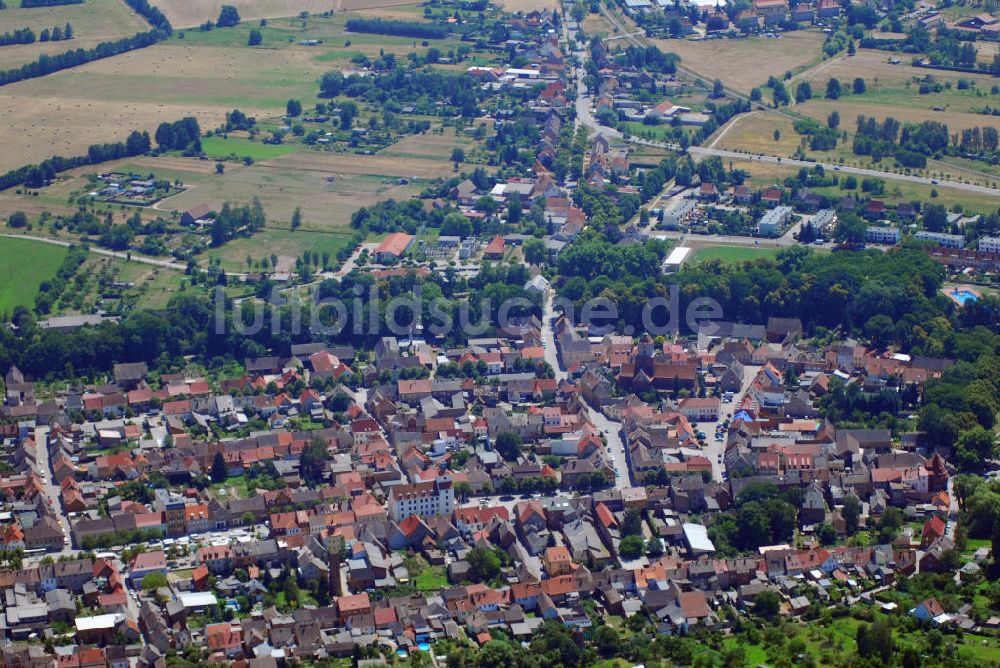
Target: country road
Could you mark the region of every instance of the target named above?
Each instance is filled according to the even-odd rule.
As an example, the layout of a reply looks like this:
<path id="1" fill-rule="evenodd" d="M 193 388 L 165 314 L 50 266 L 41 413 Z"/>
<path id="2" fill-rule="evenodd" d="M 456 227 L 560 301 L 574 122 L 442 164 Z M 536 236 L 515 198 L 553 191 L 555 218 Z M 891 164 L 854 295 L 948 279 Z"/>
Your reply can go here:
<path id="1" fill-rule="evenodd" d="M 168 260 L 163 260 L 128 252 L 113 251 L 89 246 L 89 252 L 100 255 L 172 270 L 183 272 L 187 271 L 187 265 Z M 15 239 L 26 239 L 64 247 L 69 247 L 73 245 L 82 245 L 79 241 L 72 242 L 36 236 L 2 233 L 0 237 Z M 226 272 L 227 276 L 239 278 L 245 277 L 245 273 L 235 272 Z"/>
<path id="2" fill-rule="evenodd" d="M 754 154 L 713 148 L 692 146 L 686 150 L 695 160 L 713 156 L 731 160 L 754 161 L 810 168 L 820 165 L 825 169 L 844 173 L 923 185 L 943 187 L 970 193 L 1000 196 L 1000 189 L 962 182 L 887 172 L 879 170 L 773 156 Z M 584 51 L 577 53 L 579 64 L 577 69 L 578 87 L 578 97 L 576 105 L 577 121 L 591 130 L 590 135 L 601 134 L 616 139 L 622 138 L 622 133 L 615 129 L 601 125 L 593 116 L 591 109 L 591 100 L 582 86 L 582 64 L 589 55 Z M 603 5 L 599 5 L 600 13 L 624 37 L 635 46 L 645 46 L 645 40 L 629 31 Z M 631 143 L 683 152 L 679 145 L 630 136 L 624 138 Z M 734 117 L 720 128 L 712 145 L 726 133 L 731 125 L 747 115 L 741 114 Z M 818 64 L 814 69 L 818 71 L 837 59 L 833 58 Z M 800 74 L 805 75 L 809 70 Z"/>

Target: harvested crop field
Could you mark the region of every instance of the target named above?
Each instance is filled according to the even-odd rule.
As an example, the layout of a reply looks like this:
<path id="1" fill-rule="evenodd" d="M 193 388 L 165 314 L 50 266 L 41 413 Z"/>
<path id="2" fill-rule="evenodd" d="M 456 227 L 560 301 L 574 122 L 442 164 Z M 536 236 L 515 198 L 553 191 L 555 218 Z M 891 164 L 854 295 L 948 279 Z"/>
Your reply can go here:
<path id="1" fill-rule="evenodd" d="M 882 85 L 900 83 L 916 78 L 920 79 L 930 76 L 942 81 L 963 78 L 974 81 L 981 88 L 988 90 L 996 80 L 988 75 L 970 74 L 910 66 L 908 59 L 912 56 L 871 49 L 859 49 L 855 56 L 840 59 L 814 76 L 804 77 L 814 81 L 814 93 L 822 91 L 827 80 L 834 77 L 846 81 L 852 81 L 856 77 L 862 77 L 869 81 L 878 80 Z M 889 64 L 890 58 L 899 58 L 903 61 L 898 64 Z M 820 88 L 816 88 L 816 83 L 823 84 Z"/>
<path id="2" fill-rule="evenodd" d="M 690 40 L 649 40 L 663 51 L 677 53 L 681 58 L 681 65 L 708 80 L 720 79 L 729 88 L 747 94 L 755 87 L 763 86 L 771 75 L 780 77 L 787 71 L 795 71 L 820 61 L 822 53 L 823 33 L 816 31 L 798 31 L 787 33 L 776 39 L 761 37 L 694 41 Z"/>
<path id="3" fill-rule="evenodd" d="M 451 176 L 453 172 L 452 162 L 435 157 L 398 157 L 382 152 L 375 155 L 359 155 L 351 153 L 341 153 L 314 151 L 299 151 L 260 164 L 271 169 L 298 171 L 324 175 L 347 175 L 376 177 L 415 178 L 427 179 Z M 452 144 L 447 144 L 447 152 L 450 156 Z"/>
<path id="4" fill-rule="evenodd" d="M 0 116 L 6 120 L 0 131 L 0 144 L 8 148 L 0 157 L 0 172 L 55 155 L 76 155 L 85 153 L 90 144 L 124 140 L 131 129 L 153 131 L 159 123 L 194 115 L 205 129 L 221 124 L 227 111 L 238 107 L 250 114 L 281 113 L 288 98 L 312 99 L 316 93 L 315 77 L 325 69 L 310 63 L 307 53 L 288 50 L 270 52 L 265 60 L 249 49 L 214 48 L 209 52 L 173 43 L 157 45 L 40 78 L 0 87 Z"/>
<path id="5" fill-rule="evenodd" d="M 140 172 L 151 171 L 169 178 L 181 178 L 189 189 L 155 205 L 161 211 L 183 211 L 205 203 L 217 208 L 224 202 L 245 203 L 259 196 L 266 211 L 269 225 L 287 226 L 296 207 L 302 207 L 303 229 L 321 229 L 342 228 L 348 225 L 352 214 L 359 208 L 388 198 L 404 199 L 416 194 L 422 186 L 402 185 L 391 179 L 362 171 L 349 172 L 346 167 L 359 159 L 371 156 L 343 155 L 340 160 L 323 160 L 324 156 L 303 150 L 286 156 L 245 166 L 237 163 L 227 163 L 225 174 L 159 170 L 157 158 L 134 159 L 128 164 Z M 211 165 L 215 163 L 188 159 L 192 166 Z M 335 176 L 332 182 L 327 180 L 327 176 Z"/>
<path id="6" fill-rule="evenodd" d="M 38 37 L 43 29 L 51 29 L 56 26 L 62 28 L 69 22 L 74 30 L 74 39 L 51 42 L 36 42 L 25 45 L 11 45 L 0 48 L 0 69 L 12 68 L 37 59 L 42 54 L 53 54 L 81 48 L 88 49 L 103 41 L 113 40 L 148 29 L 148 23 L 120 0 L 88 0 L 81 4 L 23 9 L 9 1 L 0 21 L 0 32 L 24 28 L 30 28 Z"/>
<path id="7" fill-rule="evenodd" d="M 413 4 L 413 0 L 172 0 L 159 0 L 157 5 L 176 27 L 186 27 L 197 26 L 207 20 L 215 20 L 218 16 L 222 5 L 227 4 L 235 6 L 244 20 L 295 16 L 304 11 L 315 14 L 331 11 L 335 12 Z"/>

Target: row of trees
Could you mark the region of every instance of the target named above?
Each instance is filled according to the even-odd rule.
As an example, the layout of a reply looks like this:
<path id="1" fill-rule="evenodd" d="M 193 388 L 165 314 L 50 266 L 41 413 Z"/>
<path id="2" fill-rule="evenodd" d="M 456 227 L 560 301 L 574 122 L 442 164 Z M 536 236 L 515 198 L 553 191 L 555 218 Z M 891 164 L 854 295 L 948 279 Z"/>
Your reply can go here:
<path id="1" fill-rule="evenodd" d="M 30 8 L 47 7 L 63 5 L 77 4 L 81 4 L 84 0 L 21 0 L 21 8 Z"/>
<path id="2" fill-rule="evenodd" d="M 352 32 L 399 36 L 426 39 L 442 39 L 447 37 L 449 32 L 448 28 L 442 25 L 414 22 L 391 20 L 376 18 L 352 18 L 347 21 L 345 26 L 348 31 Z"/>
<path id="3" fill-rule="evenodd" d="M 166 37 L 158 28 L 109 42 L 103 42 L 90 49 L 77 49 L 53 55 L 43 54 L 36 60 L 25 64 L 18 68 L 5 70 L 0 70 L 0 86 L 6 85 L 27 79 L 39 77 L 58 71 L 78 66 L 97 60 L 110 57 L 133 50 L 147 47 Z"/>
<path id="4" fill-rule="evenodd" d="M 200 128 L 196 119 L 192 117 L 186 117 L 172 123 L 164 122 L 159 125 L 154 136 L 160 150 L 178 150 L 194 152 L 200 152 L 201 148 L 200 139 Z"/>
<path id="5" fill-rule="evenodd" d="M 30 44 L 36 42 L 36 36 L 34 32 L 31 28 L 22 28 L 13 31 L 0 34 L 0 46 L 24 44 Z M 57 25 L 51 29 L 46 28 L 41 31 L 38 37 L 39 41 L 43 42 L 68 40 L 73 38 L 73 29 L 70 23 L 66 23 L 64 28 Z"/>
<path id="6" fill-rule="evenodd" d="M 125 142 L 110 143 L 90 146 L 86 155 L 70 157 L 54 156 L 37 165 L 27 165 L 10 171 L 0 176 L 0 191 L 23 184 L 31 188 L 40 188 L 52 181 L 58 173 L 85 165 L 139 155 L 149 151 L 150 144 L 148 133 L 132 131 Z"/>
<path id="7" fill-rule="evenodd" d="M 144 17 L 151 26 L 162 31 L 168 36 L 172 34 L 172 27 L 169 21 L 161 11 L 146 0 L 125 0 L 126 4 L 139 14 Z"/>
<path id="8" fill-rule="evenodd" d="M 227 201 L 215 218 L 211 228 L 211 238 L 213 246 L 219 246 L 232 239 L 239 236 L 249 236 L 263 228 L 266 222 L 266 217 L 259 199 L 255 198 L 250 205 L 232 207 Z"/>

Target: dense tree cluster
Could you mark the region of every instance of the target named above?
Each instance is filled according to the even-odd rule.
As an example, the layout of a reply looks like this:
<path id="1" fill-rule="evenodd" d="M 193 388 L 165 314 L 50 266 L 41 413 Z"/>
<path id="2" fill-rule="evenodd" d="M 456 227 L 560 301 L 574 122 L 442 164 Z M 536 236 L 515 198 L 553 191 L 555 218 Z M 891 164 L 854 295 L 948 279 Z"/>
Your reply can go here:
<path id="1" fill-rule="evenodd" d="M 327 72 L 320 80 L 320 96 L 325 97 L 335 97 L 341 95 L 358 98 L 392 112 L 399 112 L 403 105 L 413 106 L 418 113 L 434 115 L 453 115 L 457 113 L 469 118 L 476 117 L 479 113 L 476 82 L 472 77 L 428 68 L 417 70 L 393 60 L 387 68 L 374 75 L 361 75 L 355 74 L 345 77 L 338 71 Z M 438 106 L 438 102 L 445 102 L 447 106 L 443 109 Z"/>
<path id="2" fill-rule="evenodd" d="M 631 45 L 617 58 L 626 66 L 637 69 L 644 69 L 654 73 L 665 74 L 676 74 L 677 66 L 681 59 L 675 53 L 665 53 L 655 46 L 640 47 Z"/>
<path id="3" fill-rule="evenodd" d="M 200 139 L 200 130 L 197 120 L 192 117 L 186 117 L 180 120 L 170 123 L 164 122 L 159 125 L 154 135 L 157 146 L 161 150 L 179 150 L 193 152 L 200 152 L 201 148 Z"/>
<path id="4" fill-rule="evenodd" d="M 586 232 L 560 255 L 560 279 L 556 282 L 560 294 L 578 303 L 602 294 L 618 304 L 620 327 L 630 325 L 642 332 L 641 308 L 651 297 L 669 297 L 668 283 L 679 286 L 681 312 L 696 297 L 711 297 L 719 303 L 726 319 L 762 323 L 772 316 L 801 318 L 808 334 L 819 328 L 843 327 L 847 333 L 862 334 L 873 318 L 884 315 L 891 324 L 880 336 L 918 354 L 949 355 L 958 343 L 947 323 L 954 306 L 939 292 L 944 277 L 942 268 L 921 249 L 904 248 L 884 253 L 880 251 L 822 254 L 801 247 L 780 251 L 775 259 L 735 264 L 716 262 L 698 263 L 668 277 L 653 269 L 651 260 L 643 270 L 622 270 L 620 262 L 608 262 L 604 260 L 620 250 L 605 241 L 595 239 L 592 232 Z M 935 326 L 937 317 L 944 325 Z"/>
<path id="5" fill-rule="evenodd" d="M 229 132 L 239 130 L 248 130 L 256 125 L 256 118 L 248 116 L 238 109 L 235 109 L 231 112 L 227 112 L 226 117 L 226 121 L 223 127 L 224 132 Z"/>
<path id="6" fill-rule="evenodd" d="M 874 117 L 866 117 L 862 115 L 858 117 L 853 149 L 856 155 L 870 155 L 876 163 L 883 157 L 892 156 L 904 167 L 925 168 L 927 157 L 939 154 L 948 148 L 949 142 L 948 126 L 943 123 L 935 121 L 924 121 L 918 124 L 902 124 L 894 118 L 886 117 L 881 123 Z"/>
<path id="7" fill-rule="evenodd" d="M 426 39 L 442 39 L 448 36 L 449 29 L 442 25 L 375 18 L 351 18 L 345 23 L 346 30 L 352 32 L 399 36 Z"/>
<path id="8" fill-rule="evenodd" d="M 719 553 L 724 554 L 754 550 L 763 545 L 772 545 L 790 541 L 793 536 L 797 520 L 797 507 L 801 506 L 801 490 L 792 488 L 783 492 L 773 483 L 755 483 L 746 487 L 738 496 L 733 510 L 720 515 L 717 522 L 710 528 L 709 533 Z"/>

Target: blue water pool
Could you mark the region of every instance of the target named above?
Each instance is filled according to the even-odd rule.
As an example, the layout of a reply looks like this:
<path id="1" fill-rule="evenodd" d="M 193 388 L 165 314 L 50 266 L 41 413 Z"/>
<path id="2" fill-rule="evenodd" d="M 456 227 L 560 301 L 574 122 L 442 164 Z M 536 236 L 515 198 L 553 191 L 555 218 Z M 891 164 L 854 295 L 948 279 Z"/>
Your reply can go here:
<path id="1" fill-rule="evenodd" d="M 966 302 L 974 302 L 978 299 L 978 295 L 971 291 L 962 289 L 951 290 L 950 294 L 954 300 L 958 302 L 961 305 L 965 305 Z"/>
<path id="2" fill-rule="evenodd" d="M 429 652 L 430 650 L 430 645 L 427 643 L 419 643 L 417 648 L 421 651 L 425 652 Z"/>

